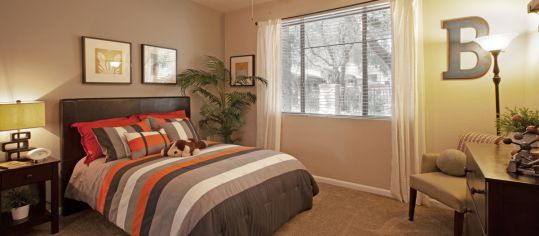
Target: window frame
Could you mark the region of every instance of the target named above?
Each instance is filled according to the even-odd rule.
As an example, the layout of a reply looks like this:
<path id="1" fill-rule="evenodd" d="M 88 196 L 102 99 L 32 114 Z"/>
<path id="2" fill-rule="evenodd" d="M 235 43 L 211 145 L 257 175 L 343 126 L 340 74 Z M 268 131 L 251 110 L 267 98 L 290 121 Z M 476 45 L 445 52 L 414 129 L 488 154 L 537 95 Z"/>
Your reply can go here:
<path id="1" fill-rule="evenodd" d="M 373 40 L 368 40 L 366 32 L 369 25 L 367 15 L 370 12 L 390 9 L 389 1 L 385 0 L 380 0 L 366 3 L 362 3 L 340 8 L 333 9 L 295 17 L 284 19 L 282 28 L 294 25 L 300 26 L 300 68 L 300 112 L 288 111 L 282 111 L 285 115 L 324 117 L 331 118 L 344 119 L 391 120 L 393 112 L 393 77 L 392 75 L 393 67 L 392 63 L 390 66 L 391 73 L 390 100 L 390 115 L 369 115 L 369 94 L 368 90 L 369 72 L 369 59 L 367 61 L 369 48 L 368 43 Z M 305 42 L 305 24 L 317 20 L 303 21 L 306 16 L 315 17 L 327 14 L 338 14 L 342 11 L 359 8 L 365 8 L 373 5 L 385 5 L 375 10 L 366 10 L 360 13 L 362 22 L 361 27 L 361 41 L 355 43 L 360 43 L 362 59 L 361 61 L 362 65 L 360 74 L 362 75 L 361 82 L 362 80 L 361 92 L 362 104 L 361 115 L 355 114 L 347 115 L 312 113 L 306 112 L 306 98 L 305 94 L 306 82 L 306 77 L 305 73 L 306 69 L 306 57 L 305 53 L 306 49 Z M 393 39 L 392 30 L 392 24 L 390 24 L 389 35 L 391 40 Z M 393 56 L 393 51 L 391 48 L 391 59 Z M 328 45 L 323 47 L 329 47 L 332 45 Z"/>

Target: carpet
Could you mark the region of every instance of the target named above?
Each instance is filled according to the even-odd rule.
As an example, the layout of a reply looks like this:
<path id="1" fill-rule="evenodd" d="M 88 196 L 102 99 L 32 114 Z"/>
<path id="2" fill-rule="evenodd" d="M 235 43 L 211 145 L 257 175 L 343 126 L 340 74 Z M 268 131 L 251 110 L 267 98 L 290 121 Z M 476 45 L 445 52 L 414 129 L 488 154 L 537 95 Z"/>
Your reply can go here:
<path id="1" fill-rule="evenodd" d="M 414 222 L 408 222 L 407 217 L 407 205 L 393 199 L 336 186 L 320 183 L 320 193 L 315 197 L 313 208 L 296 216 L 278 230 L 274 235 L 278 236 L 299 235 L 410 235 L 418 236 L 426 235 L 452 235 L 453 212 L 448 210 L 434 207 L 426 207 L 420 206 L 416 207 L 416 216 Z M 115 235 L 122 236 L 127 234 L 91 209 L 61 219 L 59 236 L 69 236 L 73 235 L 82 236 L 110 236 Z M 43 224 L 28 230 L 25 234 L 30 235 L 42 236 L 49 235 L 49 224 Z"/>

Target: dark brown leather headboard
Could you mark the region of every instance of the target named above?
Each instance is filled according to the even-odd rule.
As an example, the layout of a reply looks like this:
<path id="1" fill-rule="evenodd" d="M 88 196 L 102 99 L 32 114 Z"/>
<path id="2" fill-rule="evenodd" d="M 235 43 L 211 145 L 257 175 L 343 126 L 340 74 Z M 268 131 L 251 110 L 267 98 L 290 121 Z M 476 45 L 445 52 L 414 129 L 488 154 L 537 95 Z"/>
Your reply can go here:
<path id="1" fill-rule="evenodd" d="M 185 109 L 187 116 L 190 116 L 190 97 L 140 97 L 138 98 L 96 98 L 62 99 L 60 102 L 60 126 L 61 140 L 60 144 L 61 154 L 61 181 L 62 211 L 64 215 L 69 215 L 87 207 L 85 204 L 72 200 L 64 198 L 64 193 L 76 163 L 86 155 L 80 143 L 81 139 L 77 130 L 70 126 L 76 122 L 85 122 L 118 117 L 126 117 L 132 115 L 151 112 L 167 112 Z"/>

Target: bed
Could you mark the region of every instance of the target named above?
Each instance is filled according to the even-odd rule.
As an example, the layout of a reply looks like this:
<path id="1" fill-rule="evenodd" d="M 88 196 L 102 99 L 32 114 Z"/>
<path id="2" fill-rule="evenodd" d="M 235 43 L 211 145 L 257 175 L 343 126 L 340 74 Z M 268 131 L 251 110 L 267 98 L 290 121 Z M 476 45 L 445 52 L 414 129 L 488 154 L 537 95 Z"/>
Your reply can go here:
<path id="1" fill-rule="evenodd" d="M 190 116 L 190 97 L 146 97 L 144 98 L 101 98 L 65 99 L 60 101 L 62 208 L 63 215 L 69 215 L 90 207 L 131 235 L 270 235 L 298 213 L 312 208 L 313 198 L 318 192 L 318 187 L 312 176 L 298 160 L 287 154 L 273 151 L 235 145 L 214 143 L 194 156 L 186 158 L 163 157 L 157 154 L 133 160 L 125 159 L 107 162 L 100 158 L 89 165 L 82 163 L 85 154 L 80 143 L 80 137 L 76 129 L 71 127 L 72 123 L 119 117 L 152 112 L 168 112 L 183 109 Z"/>

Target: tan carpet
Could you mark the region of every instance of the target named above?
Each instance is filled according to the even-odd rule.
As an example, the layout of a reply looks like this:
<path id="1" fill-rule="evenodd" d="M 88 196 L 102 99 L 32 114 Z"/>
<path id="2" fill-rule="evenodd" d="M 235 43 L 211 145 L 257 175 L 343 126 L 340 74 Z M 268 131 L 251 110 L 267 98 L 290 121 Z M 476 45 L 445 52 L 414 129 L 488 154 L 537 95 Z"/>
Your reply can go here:
<path id="1" fill-rule="evenodd" d="M 325 184 L 320 184 L 320 194 L 316 196 L 313 209 L 298 215 L 280 229 L 276 234 L 277 236 L 296 235 L 428 235 L 452 235 L 452 211 L 436 208 L 429 208 L 418 206 L 416 210 L 416 220 L 410 223 L 407 219 L 407 204 L 401 203 L 392 199 L 362 192 Z M 125 233 L 94 211 L 87 210 L 80 213 L 61 219 L 61 223 L 59 236 L 67 235 L 90 236 L 126 235 Z M 48 235 L 49 224 L 44 224 L 30 230 L 27 235 Z"/>

